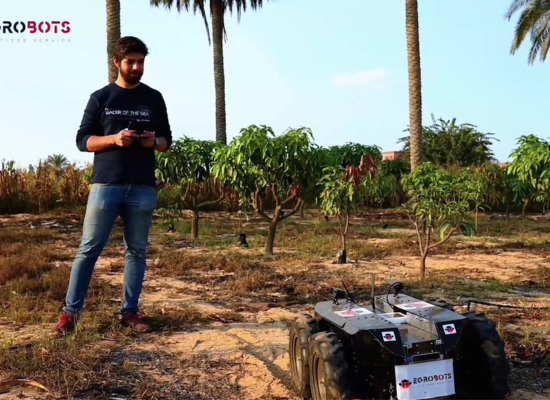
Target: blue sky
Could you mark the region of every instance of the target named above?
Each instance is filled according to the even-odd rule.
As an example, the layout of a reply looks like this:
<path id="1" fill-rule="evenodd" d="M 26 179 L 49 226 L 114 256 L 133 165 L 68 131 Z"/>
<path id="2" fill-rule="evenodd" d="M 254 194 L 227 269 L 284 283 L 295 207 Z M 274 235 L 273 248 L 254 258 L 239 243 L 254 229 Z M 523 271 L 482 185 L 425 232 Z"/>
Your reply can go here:
<path id="1" fill-rule="evenodd" d="M 408 124 L 408 95 L 404 0 L 275 0 L 266 2 L 261 10 L 244 13 L 238 25 L 236 14 L 226 17 L 228 40 L 225 48 L 226 92 L 228 140 L 249 124 L 267 124 L 279 134 L 289 127 L 309 126 L 317 143 L 324 146 L 354 142 L 379 145 L 384 151 L 399 149 L 398 141 Z M 431 115 L 475 124 L 483 131 L 495 133 L 499 141 L 492 147 L 499 161 L 506 161 L 520 135 L 529 134 L 547 138 L 548 94 L 550 90 L 550 66 L 539 62 L 532 66 L 527 63 L 528 41 L 514 57 L 509 52 L 515 22 L 503 19 L 510 0 L 419 0 L 423 93 L 423 123 L 431 124 Z M 70 43 L 32 43 L 33 34 L 0 34 L 0 136 L 0 159 L 12 159 L 24 167 L 54 153 L 62 153 L 74 162 L 91 162 L 94 154 L 78 152 L 74 138 L 90 93 L 107 84 L 105 0 L 0 0 L 0 20 L 67 20 L 72 23 L 69 35 L 42 35 L 49 38 L 70 38 Z M 150 50 L 143 81 L 162 92 L 166 100 L 174 137 L 215 138 L 215 108 L 212 54 L 202 19 L 197 15 L 152 8 L 147 0 L 121 0 L 122 35 L 134 35 L 144 39 Z M 16 37 L 27 38 L 27 43 L 4 42 Z"/>

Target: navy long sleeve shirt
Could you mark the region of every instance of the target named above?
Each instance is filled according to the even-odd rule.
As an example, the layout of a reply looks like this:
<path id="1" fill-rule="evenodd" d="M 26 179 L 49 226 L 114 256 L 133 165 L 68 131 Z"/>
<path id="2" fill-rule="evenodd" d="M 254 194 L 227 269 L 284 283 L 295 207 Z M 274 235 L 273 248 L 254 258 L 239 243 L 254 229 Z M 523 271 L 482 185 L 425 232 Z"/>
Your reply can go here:
<path id="1" fill-rule="evenodd" d="M 123 88 L 114 83 L 110 84 L 92 93 L 86 106 L 79 130 L 76 136 L 76 145 L 81 152 L 89 151 L 86 145 L 90 136 L 104 136 L 118 134 L 121 130 L 128 128 L 130 121 L 149 121 L 155 126 L 155 136 L 164 137 L 170 148 L 172 141 L 172 136 L 167 114 L 166 104 L 160 92 L 142 83 L 132 89 Z M 155 149 L 141 146 L 138 142 L 126 147 L 114 146 L 94 154 L 92 183 L 115 183 L 144 185 L 156 187 L 155 170 Z"/>

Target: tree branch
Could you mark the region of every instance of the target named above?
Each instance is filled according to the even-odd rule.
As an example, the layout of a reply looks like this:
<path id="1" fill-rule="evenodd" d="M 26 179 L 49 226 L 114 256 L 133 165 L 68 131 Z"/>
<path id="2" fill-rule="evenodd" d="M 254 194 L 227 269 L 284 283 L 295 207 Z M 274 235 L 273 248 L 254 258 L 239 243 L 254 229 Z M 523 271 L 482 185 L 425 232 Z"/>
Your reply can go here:
<path id="1" fill-rule="evenodd" d="M 424 255 L 426 255 L 431 247 L 430 246 L 431 237 L 432 231 L 432 227 L 431 224 L 428 228 L 427 239 L 425 245 Z"/>
<path id="2" fill-rule="evenodd" d="M 297 212 L 299 211 L 300 206 L 303 202 L 303 200 L 301 199 L 299 199 L 296 205 L 289 214 L 286 214 L 278 219 L 281 221 L 293 215 Z"/>
<path id="3" fill-rule="evenodd" d="M 418 220 L 417 217 L 415 222 L 413 222 L 412 217 L 411 219 L 409 215 L 409 218 L 414 225 L 416 230 L 419 242 L 419 246 L 421 254 L 422 255 L 424 255 L 424 248 L 422 243 L 422 239 L 420 231 L 420 228 L 418 224 Z"/>
<path id="4" fill-rule="evenodd" d="M 428 249 L 432 249 L 446 242 L 451 236 L 454 232 L 455 232 L 456 228 L 452 228 L 449 232 L 444 239 L 428 247 Z"/>
<path id="5" fill-rule="evenodd" d="M 346 217 L 346 221 L 345 226 L 344 235 L 347 235 L 349 227 L 349 223 L 350 219 L 349 214 L 350 210 L 348 209 L 350 208 L 349 199 L 347 202 Z"/>
<path id="6" fill-rule="evenodd" d="M 272 193 L 274 197 L 276 204 L 276 206 L 281 206 L 280 197 L 277 192 L 277 183 L 270 185 Z"/>
<path id="7" fill-rule="evenodd" d="M 187 185 L 187 188 L 184 195 L 182 196 L 180 196 L 180 198 L 185 208 L 190 209 L 191 209 L 185 199 L 186 199 L 187 196 L 189 191 L 189 185 Z"/>
<path id="8" fill-rule="evenodd" d="M 345 226 L 344 235 L 347 235 L 349 227 L 350 218 L 349 213 L 346 213 L 346 221 Z"/>
<path id="9" fill-rule="evenodd" d="M 281 203 L 281 206 L 287 205 L 285 204 L 292 202 L 295 198 L 296 200 L 297 194 L 294 195 L 292 195 L 286 199 Z"/>
<path id="10" fill-rule="evenodd" d="M 272 222 L 272 218 L 271 218 L 262 210 L 256 210 L 259 215 L 267 222 L 270 223 Z"/>
<path id="11" fill-rule="evenodd" d="M 269 217 L 263 210 L 263 201 L 262 203 L 259 193 L 260 193 L 260 189 L 261 188 L 257 187 L 254 197 L 253 206 L 255 210 L 266 222 L 271 223 L 273 219 Z"/>
<path id="12" fill-rule="evenodd" d="M 219 204 L 226 196 L 224 192 L 217 200 L 211 201 L 207 201 L 203 202 L 196 206 L 197 209 L 205 208 L 209 206 L 213 206 Z"/>
<path id="13" fill-rule="evenodd" d="M 254 194 L 253 203 L 254 204 L 252 204 L 255 211 L 257 211 L 260 209 L 259 202 L 259 188 L 257 188 Z"/>
<path id="14" fill-rule="evenodd" d="M 184 202 L 185 204 L 185 200 L 188 195 L 190 188 L 190 184 L 187 184 L 186 190 L 184 195 L 183 195 L 182 199 Z"/>

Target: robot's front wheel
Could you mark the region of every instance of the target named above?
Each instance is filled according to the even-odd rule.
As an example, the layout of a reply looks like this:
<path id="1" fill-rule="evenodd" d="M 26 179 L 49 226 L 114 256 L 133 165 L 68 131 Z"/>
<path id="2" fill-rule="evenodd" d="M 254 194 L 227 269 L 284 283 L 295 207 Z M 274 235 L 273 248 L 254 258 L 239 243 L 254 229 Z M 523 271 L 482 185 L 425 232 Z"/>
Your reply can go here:
<path id="1" fill-rule="evenodd" d="M 351 399 L 351 383 L 348 376 L 348 366 L 345 360 L 343 346 L 339 341 L 335 333 L 327 332 L 321 332 L 312 336 L 310 343 L 309 350 L 310 382 L 312 397 L 315 400 L 330 400 Z"/>
<path id="2" fill-rule="evenodd" d="M 300 396 L 305 399 L 311 398 L 310 381 L 309 354 L 309 342 L 312 336 L 318 332 L 318 327 L 314 318 L 306 314 L 301 314 L 297 319 L 291 322 L 289 337 L 289 351 L 290 365 L 292 380 L 295 389 Z"/>
<path id="3" fill-rule="evenodd" d="M 468 319 L 463 329 L 461 343 L 461 359 L 457 363 L 457 392 L 461 394 L 461 398 L 486 399 L 504 399 L 510 390 L 508 382 L 509 367 L 505 352 L 505 345 L 496 328 L 496 324 L 483 313 L 473 311 L 469 311 L 463 314 Z"/>

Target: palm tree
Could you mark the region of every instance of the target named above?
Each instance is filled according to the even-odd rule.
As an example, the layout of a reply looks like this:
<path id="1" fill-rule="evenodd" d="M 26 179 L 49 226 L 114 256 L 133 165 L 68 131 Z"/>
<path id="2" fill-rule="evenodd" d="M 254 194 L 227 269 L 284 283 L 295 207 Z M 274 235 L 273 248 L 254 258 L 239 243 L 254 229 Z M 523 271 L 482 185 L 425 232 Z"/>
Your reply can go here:
<path id="1" fill-rule="evenodd" d="M 421 81 L 420 51 L 419 38 L 418 0 L 405 0 L 406 4 L 406 31 L 407 43 L 409 90 L 409 107 L 410 139 L 411 171 L 413 170 L 420 164 L 422 157 L 422 104 Z"/>
<path id="2" fill-rule="evenodd" d="M 511 54 L 515 54 L 521 45 L 527 33 L 531 33 L 531 47 L 528 59 L 529 64 L 533 64 L 538 54 L 540 54 L 540 60 L 544 63 L 550 46 L 550 0 L 514 0 L 506 14 L 506 18 L 510 20 L 513 14 L 523 8 L 515 29 L 515 34 L 511 49 Z"/>
<path id="3" fill-rule="evenodd" d="M 251 6 L 254 10 L 262 7 L 263 0 L 150 0 L 150 4 L 157 7 L 162 3 L 169 11 L 175 2 L 178 13 L 184 8 L 187 12 L 192 4 L 194 14 L 199 10 L 204 20 L 207 32 L 209 44 L 211 44 L 209 27 L 205 9 L 207 3 L 209 3 L 211 17 L 213 42 L 214 42 L 213 50 L 215 90 L 216 102 L 216 141 L 227 144 L 226 130 L 225 83 L 223 56 L 223 43 L 222 38 L 228 39 L 225 29 L 224 16 L 228 8 L 232 14 L 234 6 L 236 8 L 239 22 L 240 21 L 241 13 L 246 11 L 247 4 Z"/>
<path id="4" fill-rule="evenodd" d="M 58 177 L 61 176 L 62 171 L 65 167 L 69 165 L 68 159 L 63 155 L 61 154 L 54 154 L 49 156 L 46 160 L 46 164 L 49 165 L 55 169 Z"/>
<path id="5" fill-rule="evenodd" d="M 111 83 L 117 79 L 118 75 L 118 70 L 116 66 L 113 62 L 113 54 L 114 46 L 119 38 L 121 37 L 120 18 L 120 0 L 106 0 L 107 20 L 107 38 L 108 72 L 108 82 Z"/>

